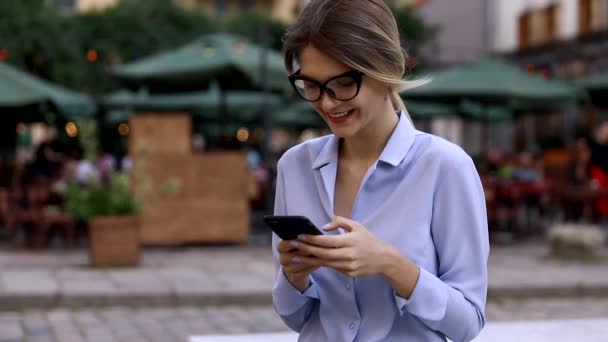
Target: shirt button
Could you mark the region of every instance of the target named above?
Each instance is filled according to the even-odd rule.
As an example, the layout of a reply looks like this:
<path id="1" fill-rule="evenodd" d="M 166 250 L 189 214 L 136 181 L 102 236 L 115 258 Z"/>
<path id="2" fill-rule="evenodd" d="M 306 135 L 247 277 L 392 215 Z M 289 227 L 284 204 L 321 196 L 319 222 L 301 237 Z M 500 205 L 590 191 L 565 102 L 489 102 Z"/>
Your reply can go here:
<path id="1" fill-rule="evenodd" d="M 352 321 L 349 325 L 349 327 L 351 330 L 355 328 L 355 323 L 353 322 Z"/>
<path id="2" fill-rule="evenodd" d="M 351 286 L 349 283 L 346 283 L 345 286 L 347 290 L 350 290 Z"/>

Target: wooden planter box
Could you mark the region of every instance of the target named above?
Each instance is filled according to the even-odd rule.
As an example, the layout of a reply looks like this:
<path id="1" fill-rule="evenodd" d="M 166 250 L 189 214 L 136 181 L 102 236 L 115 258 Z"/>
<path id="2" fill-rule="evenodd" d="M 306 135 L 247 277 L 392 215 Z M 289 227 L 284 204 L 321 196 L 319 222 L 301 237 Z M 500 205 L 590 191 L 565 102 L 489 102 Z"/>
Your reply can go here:
<path id="1" fill-rule="evenodd" d="M 106 217 L 95 217 L 89 221 L 90 259 L 91 266 L 96 267 L 138 266 L 140 257 L 140 244 L 139 223 L 137 217 L 133 216 L 110 216 Z"/>

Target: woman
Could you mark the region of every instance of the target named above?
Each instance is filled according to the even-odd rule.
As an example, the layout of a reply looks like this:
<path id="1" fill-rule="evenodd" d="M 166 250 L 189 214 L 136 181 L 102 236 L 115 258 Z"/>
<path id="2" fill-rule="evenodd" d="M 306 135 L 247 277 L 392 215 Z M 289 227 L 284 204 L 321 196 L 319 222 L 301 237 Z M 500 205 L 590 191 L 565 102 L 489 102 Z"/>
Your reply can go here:
<path id="1" fill-rule="evenodd" d="M 488 232 L 483 190 L 472 160 L 461 148 L 437 137 L 415 130 L 397 92 L 417 84 L 402 81 L 406 61 L 393 15 L 382 0 L 312 0 L 286 35 L 284 42 L 285 60 L 292 84 L 302 98 L 310 102 L 334 134 L 311 140 L 288 150 L 279 161 L 275 208 L 275 215 L 304 215 L 327 232 L 322 236 L 300 236 L 297 240 L 281 241 L 275 236 L 273 242 L 277 271 L 273 300 L 277 312 L 290 328 L 300 333 L 300 341 L 421 341 L 472 340 L 484 326 L 487 283 Z"/>

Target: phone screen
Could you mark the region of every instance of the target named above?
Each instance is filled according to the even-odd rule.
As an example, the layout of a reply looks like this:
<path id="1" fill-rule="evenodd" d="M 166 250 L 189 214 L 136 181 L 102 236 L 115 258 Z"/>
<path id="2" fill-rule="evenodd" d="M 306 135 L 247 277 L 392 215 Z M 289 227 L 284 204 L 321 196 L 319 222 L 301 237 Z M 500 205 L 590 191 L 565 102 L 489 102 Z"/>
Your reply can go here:
<path id="1" fill-rule="evenodd" d="M 322 235 L 323 233 L 307 218 L 303 216 L 274 216 L 270 215 L 263 218 L 268 227 L 272 229 L 282 240 L 293 240 L 297 239 L 297 236 L 301 234 L 316 235 Z"/>

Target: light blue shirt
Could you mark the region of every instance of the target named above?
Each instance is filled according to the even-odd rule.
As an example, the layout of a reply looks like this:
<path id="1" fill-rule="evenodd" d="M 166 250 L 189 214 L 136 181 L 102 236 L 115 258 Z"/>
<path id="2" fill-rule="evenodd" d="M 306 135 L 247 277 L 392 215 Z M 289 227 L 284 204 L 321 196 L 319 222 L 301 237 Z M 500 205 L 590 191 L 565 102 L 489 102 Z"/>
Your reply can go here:
<path id="1" fill-rule="evenodd" d="M 487 289 L 487 262 L 489 246 L 484 192 L 476 169 L 470 157 L 458 146 L 438 137 L 415 130 L 407 118 L 401 118 L 378 160 L 369 169 L 363 180 L 352 211 L 352 219 L 360 222 L 378 238 L 392 245 L 419 266 L 421 275 L 409 300 L 399 297 L 382 276 L 351 278 L 330 268 L 320 268 L 311 274 L 311 286 L 303 293 L 294 288 L 286 278 L 278 262 L 277 237 L 272 238 L 277 276 L 272 292 L 275 309 L 289 327 L 300 334 L 299 341 L 416 341 L 467 341 L 473 339 L 484 326 Z M 331 135 L 309 141 L 294 147 L 285 153 L 279 161 L 275 207 L 275 215 L 304 215 L 320 228 L 334 218 L 333 199 L 338 160 L 339 137 Z M 340 229 L 327 234 L 344 234 Z"/>

